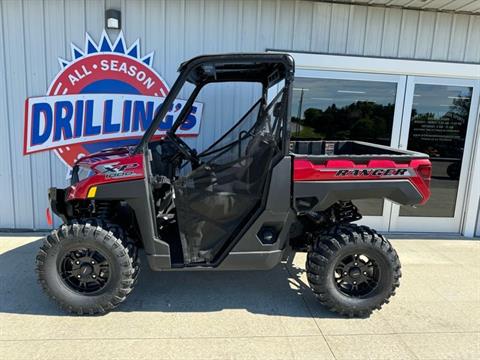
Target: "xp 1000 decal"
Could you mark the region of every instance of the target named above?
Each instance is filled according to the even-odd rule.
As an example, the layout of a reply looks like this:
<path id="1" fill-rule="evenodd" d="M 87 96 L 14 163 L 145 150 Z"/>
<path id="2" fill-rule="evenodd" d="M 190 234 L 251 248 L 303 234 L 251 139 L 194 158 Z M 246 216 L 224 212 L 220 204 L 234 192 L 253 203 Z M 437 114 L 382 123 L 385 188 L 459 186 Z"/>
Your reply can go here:
<path id="1" fill-rule="evenodd" d="M 136 144 L 153 119 L 169 90 L 167 84 L 155 71 L 152 66 L 154 52 L 142 57 L 138 39 L 129 48 L 121 32 L 113 44 L 104 30 L 98 45 L 87 33 L 84 51 L 71 44 L 71 61 L 59 59 L 62 69 L 50 85 L 46 96 L 28 98 L 25 103 L 24 155 L 47 150 L 54 150 L 63 162 L 70 168 L 77 159 L 90 154 L 108 148 Z M 184 136 L 196 136 L 199 132 L 202 110 L 202 103 L 194 103 L 190 114 L 177 133 Z M 177 98 L 173 103 L 169 112 L 159 127 L 156 135 L 160 136 L 170 128 L 186 102 Z"/>
<path id="2" fill-rule="evenodd" d="M 139 163 L 120 164 L 115 162 L 111 163 L 97 166 L 96 169 L 104 174 L 106 178 L 122 178 L 132 176 L 136 176 L 137 174 L 131 170 L 139 167 Z"/>

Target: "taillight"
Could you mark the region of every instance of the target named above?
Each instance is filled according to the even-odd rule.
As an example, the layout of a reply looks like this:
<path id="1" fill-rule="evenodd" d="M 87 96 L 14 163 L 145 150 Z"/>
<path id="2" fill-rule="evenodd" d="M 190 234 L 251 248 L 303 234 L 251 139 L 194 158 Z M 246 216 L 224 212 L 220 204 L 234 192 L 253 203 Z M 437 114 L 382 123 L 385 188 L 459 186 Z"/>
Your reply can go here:
<path id="1" fill-rule="evenodd" d="M 430 186 L 430 184 L 432 172 L 432 168 L 431 164 L 427 165 L 421 165 L 417 167 L 417 172 L 420 176 L 424 182 L 429 188 Z"/>

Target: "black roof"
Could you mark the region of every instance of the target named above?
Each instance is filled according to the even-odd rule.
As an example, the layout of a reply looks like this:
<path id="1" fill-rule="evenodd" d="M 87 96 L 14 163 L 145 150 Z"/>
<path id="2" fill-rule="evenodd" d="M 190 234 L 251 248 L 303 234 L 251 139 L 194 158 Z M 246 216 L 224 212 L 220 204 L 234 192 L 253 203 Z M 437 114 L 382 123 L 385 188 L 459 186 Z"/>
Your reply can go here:
<path id="1" fill-rule="evenodd" d="M 187 81 L 196 84 L 212 82 L 237 81 L 258 82 L 263 82 L 271 85 L 285 78 L 290 75 L 293 76 L 294 68 L 294 60 L 289 54 L 281 53 L 230 53 L 226 54 L 222 54 L 204 55 L 193 58 L 181 64 L 178 70 L 180 72 L 188 72 Z"/>

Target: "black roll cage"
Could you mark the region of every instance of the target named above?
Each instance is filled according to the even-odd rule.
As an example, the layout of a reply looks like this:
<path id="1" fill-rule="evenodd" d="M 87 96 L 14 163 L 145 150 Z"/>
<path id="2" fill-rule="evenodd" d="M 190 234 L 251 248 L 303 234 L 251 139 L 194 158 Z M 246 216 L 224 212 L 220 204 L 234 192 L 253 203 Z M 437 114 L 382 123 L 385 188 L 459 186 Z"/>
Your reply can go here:
<path id="1" fill-rule="evenodd" d="M 286 99 L 291 99 L 294 69 L 294 60 L 290 55 L 278 53 L 255 53 L 243 54 L 224 54 L 199 56 L 181 64 L 178 70 L 180 74 L 171 89 L 139 143 L 133 150 L 133 154 L 144 152 L 148 144 L 166 115 L 171 105 L 186 82 L 193 83 L 195 87 L 172 127 L 167 133 L 172 136 L 176 136 L 175 133 L 185 120 L 191 110 L 193 104 L 201 89 L 207 84 L 217 82 L 261 82 L 263 89 L 262 98 L 267 98 L 267 89 L 285 79 L 284 89 L 287 93 Z M 281 118 L 284 123 L 282 128 L 284 132 L 283 136 L 284 142 L 282 148 L 284 152 L 288 151 L 289 134 L 288 123 L 288 114 L 290 114 L 290 101 L 287 100 L 282 108 L 283 113 Z"/>

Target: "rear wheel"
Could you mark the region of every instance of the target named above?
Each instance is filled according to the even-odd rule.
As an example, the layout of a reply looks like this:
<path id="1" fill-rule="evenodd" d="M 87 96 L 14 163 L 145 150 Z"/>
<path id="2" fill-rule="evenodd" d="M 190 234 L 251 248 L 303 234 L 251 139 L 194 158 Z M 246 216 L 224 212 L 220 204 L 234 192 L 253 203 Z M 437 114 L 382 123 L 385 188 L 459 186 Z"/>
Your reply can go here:
<path id="1" fill-rule="evenodd" d="M 380 309 L 383 304 L 388 303 L 388 299 L 395 294 L 395 290 L 399 285 L 399 280 L 401 276 L 401 265 L 397 254 L 389 242 L 384 237 L 368 227 L 349 224 L 334 227 L 328 231 L 319 233 L 316 238 L 312 250 L 308 252 L 306 268 L 309 283 L 318 300 L 332 311 L 352 317 L 366 317 L 375 309 Z"/>
<path id="2" fill-rule="evenodd" d="M 39 280 L 44 290 L 60 307 L 68 312 L 80 315 L 87 314 L 99 314 L 108 312 L 120 304 L 132 290 L 138 272 L 135 264 L 136 250 L 133 245 L 120 237 L 121 232 L 113 225 L 104 223 L 99 227 L 95 221 L 88 221 L 82 224 L 77 223 L 65 225 L 54 231 L 46 238 L 43 245 L 40 249 L 36 259 Z"/>

